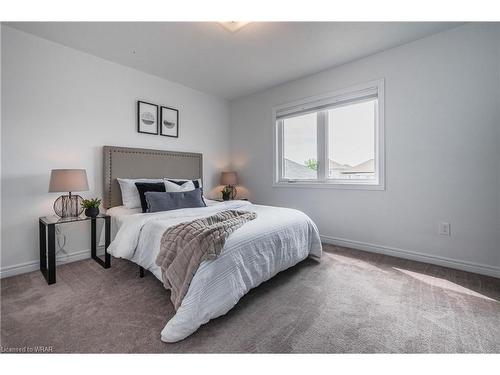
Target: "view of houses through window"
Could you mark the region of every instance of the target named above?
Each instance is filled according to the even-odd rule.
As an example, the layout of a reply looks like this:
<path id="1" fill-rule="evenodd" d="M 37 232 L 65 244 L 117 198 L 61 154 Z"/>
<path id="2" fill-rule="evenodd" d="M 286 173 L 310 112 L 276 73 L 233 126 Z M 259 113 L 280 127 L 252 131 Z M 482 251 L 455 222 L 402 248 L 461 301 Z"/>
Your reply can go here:
<path id="1" fill-rule="evenodd" d="M 376 99 L 364 102 L 352 104 L 335 108 L 328 111 L 328 152 L 329 158 L 328 177 L 334 179 L 371 179 L 375 178 L 375 166 L 374 162 L 375 154 L 375 127 Z"/>
<path id="2" fill-rule="evenodd" d="M 325 134 L 325 147 L 328 157 L 328 165 L 325 171 L 325 178 L 335 180 L 375 180 L 375 142 L 377 99 L 372 99 L 348 104 L 321 111 L 326 128 L 322 134 L 320 129 L 320 141 L 323 141 L 321 135 Z M 318 157 L 321 161 L 322 155 L 318 155 L 318 135 L 320 111 L 283 119 L 283 178 L 294 180 L 318 180 Z"/>
<path id="3" fill-rule="evenodd" d="M 317 179 L 317 113 L 316 112 L 289 118 L 284 120 L 284 126 L 283 130 L 284 134 L 283 150 L 284 158 L 284 177 L 290 179 Z"/>

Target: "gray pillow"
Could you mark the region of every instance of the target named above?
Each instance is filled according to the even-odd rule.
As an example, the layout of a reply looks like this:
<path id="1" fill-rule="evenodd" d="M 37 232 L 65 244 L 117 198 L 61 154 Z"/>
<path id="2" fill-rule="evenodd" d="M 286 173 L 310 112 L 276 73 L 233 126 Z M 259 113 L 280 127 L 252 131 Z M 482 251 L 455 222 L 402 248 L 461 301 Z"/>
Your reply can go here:
<path id="1" fill-rule="evenodd" d="M 198 188 L 191 191 L 181 192 L 155 192 L 151 191 L 145 192 L 145 195 L 148 208 L 148 212 L 152 213 L 157 212 L 187 208 L 206 207 L 202 194 L 202 190 Z"/>

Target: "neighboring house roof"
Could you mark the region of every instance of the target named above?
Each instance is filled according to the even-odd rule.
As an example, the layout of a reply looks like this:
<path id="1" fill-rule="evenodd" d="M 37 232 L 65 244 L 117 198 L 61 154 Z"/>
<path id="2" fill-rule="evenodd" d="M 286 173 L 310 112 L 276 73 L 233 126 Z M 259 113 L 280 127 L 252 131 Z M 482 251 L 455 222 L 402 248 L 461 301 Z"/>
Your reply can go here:
<path id="1" fill-rule="evenodd" d="M 333 160 L 329 159 L 329 169 L 332 170 L 337 170 L 341 169 L 352 168 L 350 165 L 346 164 L 341 164 Z"/>
<path id="2" fill-rule="evenodd" d="M 317 177 L 317 172 L 314 170 L 286 158 L 284 160 L 285 175 L 291 178 L 296 179 L 313 179 Z"/>
<path id="3" fill-rule="evenodd" d="M 375 169 L 374 163 L 374 159 L 370 159 L 353 167 L 351 167 L 345 170 L 344 170 L 340 172 L 346 174 L 355 173 L 374 173 Z"/>
<path id="4" fill-rule="evenodd" d="M 313 179 L 317 177 L 317 172 L 314 170 L 304 165 L 298 163 L 289 159 L 285 158 L 284 160 L 285 164 L 284 166 L 286 175 L 294 179 Z M 343 174 L 366 173 L 374 173 L 374 159 L 370 159 L 353 167 L 347 164 L 341 164 L 333 160 L 329 160 L 329 166 L 330 170 L 339 170 Z"/>

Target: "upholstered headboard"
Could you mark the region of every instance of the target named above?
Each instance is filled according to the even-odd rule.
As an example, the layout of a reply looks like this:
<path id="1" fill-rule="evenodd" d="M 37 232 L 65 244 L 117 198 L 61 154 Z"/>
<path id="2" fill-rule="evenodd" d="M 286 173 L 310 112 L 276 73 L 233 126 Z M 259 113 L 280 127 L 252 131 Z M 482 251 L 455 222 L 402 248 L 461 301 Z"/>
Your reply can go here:
<path id="1" fill-rule="evenodd" d="M 103 198 L 103 204 L 105 208 L 110 208 L 116 206 L 122 205 L 121 191 L 118 183 L 117 178 L 160 178 L 164 177 L 177 178 L 195 179 L 203 177 L 202 169 L 203 165 L 202 154 L 198 153 L 180 152 L 110 146 L 103 146 L 103 167 L 104 171 Z"/>

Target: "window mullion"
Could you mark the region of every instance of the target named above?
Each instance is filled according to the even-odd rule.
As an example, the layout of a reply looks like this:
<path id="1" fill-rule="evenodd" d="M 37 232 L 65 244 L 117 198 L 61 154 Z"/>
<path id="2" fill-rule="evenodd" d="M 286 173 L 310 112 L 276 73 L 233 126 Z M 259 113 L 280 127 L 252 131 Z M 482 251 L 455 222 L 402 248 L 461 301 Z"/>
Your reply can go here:
<path id="1" fill-rule="evenodd" d="M 277 157 L 278 165 L 277 164 L 278 171 L 278 181 L 283 181 L 284 179 L 284 137 L 283 120 L 279 120 L 277 123 L 277 130 L 278 148 L 277 152 L 278 158 Z"/>
<path id="2" fill-rule="evenodd" d="M 328 164 L 327 149 L 327 111 L 321 111 L 317 113 L 317 149 L 318 171 L 318 180 L 322 182 L 326 181 L 327 175 Z"/>

